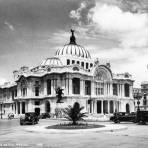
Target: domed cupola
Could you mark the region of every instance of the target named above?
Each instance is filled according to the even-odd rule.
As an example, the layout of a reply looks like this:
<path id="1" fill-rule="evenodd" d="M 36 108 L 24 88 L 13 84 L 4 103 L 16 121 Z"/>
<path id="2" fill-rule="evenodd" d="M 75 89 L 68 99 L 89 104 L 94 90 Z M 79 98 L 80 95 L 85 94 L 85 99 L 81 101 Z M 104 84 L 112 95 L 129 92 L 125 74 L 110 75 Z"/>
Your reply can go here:
<path id="1" fill-rule="evenodd" d="M 63 65 L 60 59 L 56 57 L 51 57 L 53 58 L 48 58 L 42 61 L 43 62 L 39 65 L 42 66 L 62 66 Z"/>
<path id="2" fill-rule="evenodd" d="M 71 29 L 71 32 L 72 34 L 70 38 L 70 43 L 65 45 L 63 48 L 56 51 L 56 56 L 71 56 L 83 58 L 91 59 L 90 53 L 83 47 L 79 45 L 76 43 L 76 39 L 74 35 L 74 30 Z"/>

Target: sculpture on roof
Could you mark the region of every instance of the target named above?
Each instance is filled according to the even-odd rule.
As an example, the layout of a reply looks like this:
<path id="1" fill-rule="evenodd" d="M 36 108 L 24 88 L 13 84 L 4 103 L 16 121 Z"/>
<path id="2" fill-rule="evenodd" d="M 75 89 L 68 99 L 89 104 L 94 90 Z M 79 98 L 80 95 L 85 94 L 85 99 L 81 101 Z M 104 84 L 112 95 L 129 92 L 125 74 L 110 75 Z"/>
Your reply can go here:
<path id="1" fill-rule="evenodd" d="M 71 32 L 72 34 L 70 38 L 70 44 L 76 44 L 76 40 L 74 34 L 74 30 L 71 29 Z"/>

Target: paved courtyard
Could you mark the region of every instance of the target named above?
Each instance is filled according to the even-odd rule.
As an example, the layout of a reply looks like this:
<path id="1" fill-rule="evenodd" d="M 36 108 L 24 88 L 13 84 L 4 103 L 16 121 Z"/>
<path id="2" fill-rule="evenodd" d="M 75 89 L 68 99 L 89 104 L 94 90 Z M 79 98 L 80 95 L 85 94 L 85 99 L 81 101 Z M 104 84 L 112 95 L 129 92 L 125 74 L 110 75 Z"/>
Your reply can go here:
<path id="1" fill-rule="evenodd" d="M 74 133 L 55 133 L 31 132 L 27 131 L 26 129 L 31 127 L 56 124 L 61 121 L 45 119 L 40 120 L 39 124 L 37 125 L 33 125 L 21 126 L 19 125 L 19 121 L 20 120 L 16 119 L 11 120 L 3 119 L 4 120 L 0 120 L 0 147 L 38 147 L 65 148 L 71 148 L 69 147 L 78 148 L 108 148 L 106 147 L 113 148 L 119 148 L 117 147 L 124 148 L 148 148 L 148 125 L 138 125 L 131 123 L 121 123 L 121 125 L 123 125 L 127 127 L 128 128 L 123 130 L 109 131 L 102 132 Z M 106 125 L 111 125 L 115 123 L 107 122 L 95 122 L 95 124 Z"/>

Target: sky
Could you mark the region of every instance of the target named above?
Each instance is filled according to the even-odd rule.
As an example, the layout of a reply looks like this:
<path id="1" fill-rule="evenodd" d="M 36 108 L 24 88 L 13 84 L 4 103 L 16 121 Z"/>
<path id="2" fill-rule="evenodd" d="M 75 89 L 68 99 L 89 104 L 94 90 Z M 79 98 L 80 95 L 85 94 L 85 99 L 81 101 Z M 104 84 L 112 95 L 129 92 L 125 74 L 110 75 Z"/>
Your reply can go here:
<path id="1" fill-rule="evenodd" d="M 73 28 L 75 32 L 77 43 L 85 47 L 90 53 L 93 58 L 98 58 L 100 61 L 111 62 L 111 69 L 113 73 L 121 73 L 128 72 L 133 75 L 134 83 L 134 87 L 140 87 L 141 81 L 148 81 L 148 71 L 147 67 L 148 63 L 148 0 L 0 0 L 0 85 L 6 81 L 13 80 L 13 71 L 18 69 L 22 66 L 28 66 L 31 68 L 41 63 L 45 58 L 54 56 L 57 49 L 62 48 L 65 44 L 69 43 L 70 29 Z"/>

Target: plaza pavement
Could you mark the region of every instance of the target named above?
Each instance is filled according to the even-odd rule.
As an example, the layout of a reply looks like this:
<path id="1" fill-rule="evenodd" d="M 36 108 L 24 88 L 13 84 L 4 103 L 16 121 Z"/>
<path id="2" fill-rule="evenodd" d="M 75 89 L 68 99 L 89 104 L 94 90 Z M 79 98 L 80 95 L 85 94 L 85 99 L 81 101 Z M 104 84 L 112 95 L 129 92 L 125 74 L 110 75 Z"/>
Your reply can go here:
<path id="1" fill-rule="evenodd" d="M 26 148 L 47 148 L 72 148 L 70 147 L 77 148 L 148 148 L 148 125 L 139 125 L 131 123 L 127 123 L 115 124 L 111 122 L 90 122 L 92 123 L 102 125 L 106 125 L 107 128 L 115 126 L 115 128 L 120 126 L 121 127 L 126 127 L 126 129 L 118 130 L 113 130 L 93 132 L 88 132 L 66 133 L 58 133 L 43 132 L 42 130 L 38 131 L 27 131 L 27 129 L 33 129 L 39 127 L 43 127 L 52 125 L 57 124 L 62 122 L 64 121 L 46 119 L 40 120 L 39 124 L 35 125 L 31 125 L 21 126 L 19 124 L 19 119 L 9 120 L 3 119 L 5 120 L 0 120 L 0 147 L 4 147 L 5 148 L 5 145 L 11 146 L 13 148 L 17 147 L 21 148 L 25 147 Z"/>

